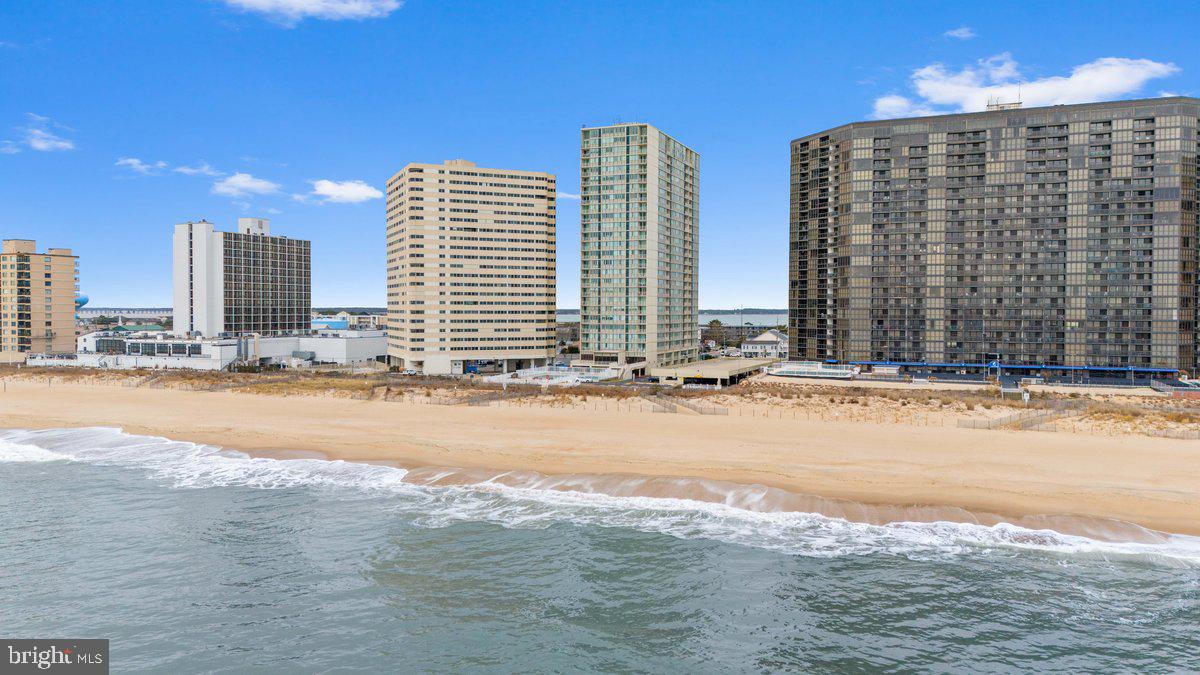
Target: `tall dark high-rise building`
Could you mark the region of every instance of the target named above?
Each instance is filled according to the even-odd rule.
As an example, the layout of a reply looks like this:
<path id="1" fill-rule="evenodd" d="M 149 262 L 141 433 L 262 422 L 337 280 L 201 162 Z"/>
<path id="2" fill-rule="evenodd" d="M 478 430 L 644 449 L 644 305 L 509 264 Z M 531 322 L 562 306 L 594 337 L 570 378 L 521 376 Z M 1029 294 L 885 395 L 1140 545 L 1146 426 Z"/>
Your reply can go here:
<path id="1" fill-rule="evenodd" d="M 791 142 L 790 270 L 789 311 L 791 359 L 896 364 L 940 370 L 985 368 L 995 362 L 1058 374 L 1082 371 L 1096 375 L 1181 370 L 1195 373 L 1197 362 L 1198 257 L 1196 190 L 1200 98 L 1167 98 L 1022 109 L 1012 105 L 992 106 L 985 112 L 854 123 L 800 138 Z"/>

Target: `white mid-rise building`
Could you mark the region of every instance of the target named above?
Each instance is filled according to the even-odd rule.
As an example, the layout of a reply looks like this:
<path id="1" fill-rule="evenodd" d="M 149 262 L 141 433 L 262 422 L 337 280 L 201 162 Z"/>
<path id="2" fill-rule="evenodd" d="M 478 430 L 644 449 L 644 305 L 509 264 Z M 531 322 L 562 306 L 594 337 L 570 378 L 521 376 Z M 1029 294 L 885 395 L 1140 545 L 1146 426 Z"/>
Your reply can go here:
<path id="1" fill-rule="evenodd" d="M 249 333 L 274 334 L 311 329 L 311 266 L 310 241 L 270 235 L 269 220 L 260 218 L 238 218 L 238 232 L 219 232 L 206 220 L 176 224 L 173 242 L 174 330 L 208 336 Z"/>

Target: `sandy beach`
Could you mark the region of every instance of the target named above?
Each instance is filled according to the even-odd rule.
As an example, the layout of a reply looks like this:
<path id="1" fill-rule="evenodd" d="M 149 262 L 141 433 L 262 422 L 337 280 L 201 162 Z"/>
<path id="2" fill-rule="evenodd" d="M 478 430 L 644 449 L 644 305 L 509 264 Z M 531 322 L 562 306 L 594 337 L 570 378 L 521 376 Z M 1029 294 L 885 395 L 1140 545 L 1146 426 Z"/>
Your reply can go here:
<path id="1" fill-rule="evenodd" d="M 879 507 L 866 520 L 894 518 L 971 519 L 973 514 L 998 514 L 1001 519 L 1034 523 L 1060 517 L 1115 519 L 1166 532 L 1200 535 L 1200 443 L 1193 440 L 879 424 L 866 421 L 694 415 L 538 406 L 445 406 L 409 402 L 104 386 L 12 380 L 0 396 L 0 428 L 120 427 L 128 432 L 222 446 L 264 456 L 319 456 L 350 461 L 386 462 L 407 468 L 454 467 L 467 470 L 447 477 L 427 470 L 412 473 L 428 480 L 470 481 L 509 471 L 536 472 L 535 476 L 587 475 L 706 479 L 741 484 L 760 484 L 820 500 L 825 512 L 841 501 Z M 675 482 L 663 480 L 641 484 L 650 494 L 668 496 Z"/>

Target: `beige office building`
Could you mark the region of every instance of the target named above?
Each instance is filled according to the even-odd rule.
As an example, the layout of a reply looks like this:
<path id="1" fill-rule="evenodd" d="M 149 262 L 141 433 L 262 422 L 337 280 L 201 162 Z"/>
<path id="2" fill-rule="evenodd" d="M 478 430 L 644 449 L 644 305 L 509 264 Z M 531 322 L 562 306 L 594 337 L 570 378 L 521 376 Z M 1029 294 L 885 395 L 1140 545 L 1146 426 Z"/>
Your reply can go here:
<path id="1" fill-rule="evenodd" d="M 649 124 L 622 124 L 581 130 L 581 357 L 584 363 L 626 365 L 633 374 L 646 374 L 647 367 L 676 365 L 697 360 L 699 348 L 698 281 L 698 153 Z"/>
<path id="2" fill-rule="evenodd" d="M 0 362 L 23 362 L 28 353 L 74 353 L 76 339 L 74 321 L 75 303 L 78 287 L 78 261 L 69 249 L 52 248 L 43 253 L 37 253 L 35 240 L 3 240 L 0 264 Z"/>
<path id="3" fill-rule="evenodd" d="M 480 168 L 465 160 L 453 160 L 440 164 L 410 163 L 387 181 L 387 215 L 388 351 L 390 365 L 429 374 L 462 374 L 481 361 L 498 361 L 505 371 L 546 364 L 555 354 L 556 266 L 556 180 L 552 173 Z"/>

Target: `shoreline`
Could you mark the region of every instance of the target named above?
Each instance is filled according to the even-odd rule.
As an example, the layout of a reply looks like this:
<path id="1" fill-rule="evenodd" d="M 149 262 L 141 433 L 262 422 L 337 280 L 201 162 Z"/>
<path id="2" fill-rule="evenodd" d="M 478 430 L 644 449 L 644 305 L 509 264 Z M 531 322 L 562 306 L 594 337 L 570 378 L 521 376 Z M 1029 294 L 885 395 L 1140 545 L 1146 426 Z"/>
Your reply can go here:
<path id="1" fill-rule="evenodd" d="M 852 422 L 672 415 L 632 412 L 578 411 L 543 406 L 473 407 L 315 397 L 284 397 L 237 393 L 10 382 L 0 400 L 0 427 L 17 428 L 121 427 L 125 432 L 214 445 L 256 456 L 284 459 L 303 456 L 401 466 L 418 477 L 436 467 L 455 467 L 460 476 L 533 473 L 532 481 L 567 481 L 584 475 L 598 481 L 660 480 L 647 489 L 661 491 L 690 479 L 781 490 L 813 512 L 840 517 L 812 506 L 822 500 L 861 505 L 875 514 L 848 519 L 861 521 L 921 512 L 958 515 L 958 522 L 1080 521 L 1109 523 L 1119 521 L 1162 532 L 1200 536 L 1200 443 L 1165 438 L 1081 437 L 1046 432 L 891 426 Z"/>
<path id="2" fill-rule="evenodd" d="M 1134 523 L 1114 519 L 1066 514 L 1015 516 L 976 512 L 953 506 L 870 504 L 839 498 L 802 494 L 760 484 L 743 484 L 705 478 L 619 474 L 570 474 L 548 475 L 532 471 L 503 471 L 449 467 L 406 467 L 394 460 L 335 460 L 322 451 L 273 449 L 248 452 L 238 448 L 203 444 L 225 452 L 234 452 L 249 459 L 260 458 L 283 462 L 300 460 L 339 461 L 355 464 L 393 468 L 405 472 L 400 482 L 431 488 L 482 488 L 499 486 L 545 493 L 557 492 L 618 498 L 646 498 L 721 506 L 751 513 L 789 515 L 813 515 L 871 526 L 950 524 L 976 525 L 981 527 L 1012 526 L 1029 532 L 1016 535 L 1012 542 L 1043 543 L 1038 532 L 1080 537 L 1101 543 L 1159 545 L 1168 544 L 1184 534 L 1150 529 Z M 176 442 L 180 440 L 157 436 L 146 436 L 111 427 L 80 427 L 76 429 L 111 429 L 135 438 L 141 437 Z"/>

